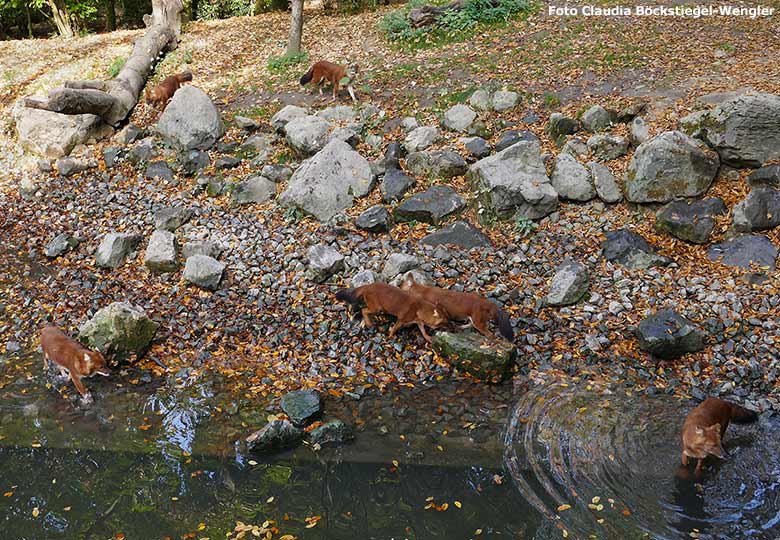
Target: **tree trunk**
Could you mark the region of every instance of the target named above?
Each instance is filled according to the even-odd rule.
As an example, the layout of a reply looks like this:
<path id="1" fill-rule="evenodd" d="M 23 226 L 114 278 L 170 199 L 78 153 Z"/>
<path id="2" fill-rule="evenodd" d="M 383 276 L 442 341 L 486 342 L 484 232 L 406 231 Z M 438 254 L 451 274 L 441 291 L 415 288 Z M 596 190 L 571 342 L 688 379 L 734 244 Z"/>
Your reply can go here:
<path id="1" fill-rule="evenodd" d="M 116 30 L 116 17 L 115 0 L 105 0 L 106 18 L 106 31 L 112 31 Z"/>
<path id="2" fill-rule="evenodd" d="M 140 39 L 135 42 L 132 53 L 116 77 L 108 81 L 67 81 L 64 87 L 51 90 L 46 101 L 28 99 L 24 101 L 24 106 L 48 110 L 64 114 L 83 114 L 88 113 L 100 116 L 106 124 L 114 126 L 125 119 L 137 102 L 141 91 L 155 63 L 165 50 L 175 48 L 177 41 L 176 29 L 181 30 L 181 0 L 153 0 L 153 15 L 144 17 L 150 22 L 158 21 L 158 24 L 152 24 Z M 162 20 L 167 24 L 159 24 Z"/>
<path id="3" fill-rule="evenodd" d="M 287 56 L 299 53 L 301 51 L 301 47 L 303 24 L 303 8 L 304 0 L 292 0 L 292 7 L 291 24 L 287 52 Z"/>
<path id="4" fill-rule="evenodd" d="M 52 12 L 53 20 L 61 37 L 72 38 L 74 33 L 69 13 L 63 0 L 46 0 Z"/>
<path id="5" fill-rule="evenodd" d="M 198 12 L 198 0 L 191 0 L 190 7 L 190 20 L 195 21 L 197 20 Z"/>

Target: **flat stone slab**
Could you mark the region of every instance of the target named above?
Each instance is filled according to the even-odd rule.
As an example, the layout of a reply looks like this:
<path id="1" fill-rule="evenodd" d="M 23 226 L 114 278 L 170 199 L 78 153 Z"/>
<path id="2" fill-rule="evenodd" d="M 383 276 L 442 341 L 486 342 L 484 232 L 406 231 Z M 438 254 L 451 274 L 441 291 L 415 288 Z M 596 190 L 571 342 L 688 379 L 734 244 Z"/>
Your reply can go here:
<path id="1" fill-rule="evenodd" d="M 477 247 L 491 247 L 489 239 L 476 227 L 467 221 L 457 221 L 451 224 L 425 236 L 421 239 L 421 243 L 432 245 L 454 245 L 469 249 Z"/>
<path id="2" fill-rule="evenodd" d="M 465 208 L 466 204 L 453 188 L 447 185 L 436 185 L 421 193 L 415 194 L 404 201 L 395 209 L 394 214 L 395 219 L 400 222 L 419 221 L 435 225 L 450 216 L 459 213 Z"/>

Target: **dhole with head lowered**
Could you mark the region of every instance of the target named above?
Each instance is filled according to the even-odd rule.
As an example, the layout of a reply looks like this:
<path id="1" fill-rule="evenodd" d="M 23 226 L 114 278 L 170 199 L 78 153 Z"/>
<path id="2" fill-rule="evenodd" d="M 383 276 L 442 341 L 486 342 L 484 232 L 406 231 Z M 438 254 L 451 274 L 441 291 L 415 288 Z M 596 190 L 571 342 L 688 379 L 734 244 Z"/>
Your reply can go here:
<path id="1" fill-rule="evenodd" d="M 470 321 L 474 328 L 486 337 L 492 338 L 493 334 L 488 330 L 488 321 L 495 321 L 498 327 L 499 333 L 510 342 L 514 340 L 514 332 L 508 314 L 492 302 L 475 293 L 461 292 L 423 285 L 415 282 L 409 275 L 401 284 L 401 289 L 413 293 L 428 301 L 441 306 L 445 309 L 451 319 L 463 321 Z"/>
<path id="2" fill-rule="evenodd" d="M 757 413 L 753 411 L 727 401 L 712 397 L 708 398 L 690 412 L 686 418 L 682 430 L 682 464 L 687 467 L 689 458 L 697 459 L 696 472 L 700 472 L 702 468 L 704 459 L 710 454 L 722 459 L 726 453 L 722 446 L 722 438 L 730 422 L 738 424 L 751 423 L 757 419 Z"/>
<path id="3" fill-rule="evenodd" d="M 79 393 L 85 397 L 89 393 L 80 381 L 84 377 L 90 377 L 96 374 L 110 376 L 110 371 L 106 366 L 106 360 L 100 352 L 89 350 L 54 326 L 47 326 L 42 329 L 40 338 L 44 356 L 44 368 L 48 370 L 48 362 L 52 360 L 60 369 L 61 373 L 69 375 Z"/>
<path id="4" fill-rule="evenodd" d="M 178 74 L 172 75 L 165 78 L 157 85 L 153 89 L 145 91 L 145 97 L 146 101 L 154 106 L 164 110 L 170 100 L 178 89 L 186 82 L 192 81 L 193 77 L 191 72 L 186 72 Z"/>
<path id="5" fill-rule="evenodd" d="M 311 82 L 319 86 L 319 92 L 322 93 L 322 84 L 329 81 L 332 86 L 333 99 L 336 99 L 340 84 L 346 78 L 350 80 L 345 84 L 349 94 L 353 102 L 357 101 L 351 83 L 358 70 L 358 66 L 351 66 L 349 69 L 341 65 L 326 61 L 318 61 L 300 78 L 300 84 L 303 86 Z"/>
<path id="6" fill-rule="evenodd" d="M 354 305 L 365 305 L 362 312 L 364 326 L 369 327 L 373 325 L 371 315 L 377 313 L 386 313 L 398 319 L 389 332 L 389 336 L 393 336 L 400 328 L 416 324 L 425 339 L 430 342 L 431 340 L 425 329 L 425 324 L 434 329 L 448 323 L 448 316 L 443 308 L 417 296 L 385 283 L 374 283 L 355 288 L 339 290 L 335 295 L 338 300 Z"/>

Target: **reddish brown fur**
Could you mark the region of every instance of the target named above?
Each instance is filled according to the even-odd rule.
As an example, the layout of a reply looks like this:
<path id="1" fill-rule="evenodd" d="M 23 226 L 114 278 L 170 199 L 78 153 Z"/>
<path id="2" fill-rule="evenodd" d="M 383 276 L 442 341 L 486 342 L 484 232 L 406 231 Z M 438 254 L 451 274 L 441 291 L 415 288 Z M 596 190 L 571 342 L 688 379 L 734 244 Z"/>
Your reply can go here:
<path id="1" fill-rule="evenodd" d="M 100 352 L 89 350 L 54 326 L 48 326 L 42 329 L 40 338 L 44 354 L 44 368 L 48 369 L 48 361 L 52 361 L 59 366 L 61 371 L 67 371 L 76 388 L 82 396 L 86 396 L 88 392 L 81 382 L 81 378 L 90 377 L 96 374 L 109 375 L 111 371 L 106 368 L 106 360 Z"/>
<path id="2" fill-rule="evenodd" d="M 701 470 L 705 458 L 709 455 L 713 455 L 723 458 L 725 453 L 722 446 L 722 438 L 730 422 L 745 423 L 754 421 L 757 417 L 755 412 L 721 399 L 709 397 L 688 414 L 683 425 L 681 438 L 682 446 L 682 456 L 681 461 L 684 466 L 688 464 L 688 458 L 697 459 L 696 473 Z"/>
<path id="3" fill-rule="evenodd" d="M 343 289 L 337 292 L 336 298 L 351 304 L 364 303 L 366 307 L 362 308 L 363 324 L 367 327 L 374 325 L 370 315 L 378 313 L 386 313 L 398 319 L 389 332 L 389 336 L 393 336 L 400 328 L 416 324 L 425 339 L 430 342 L 431 340 L 425 329 L 425 325 L 437 328 L 447 323 L 449 317 L 441 307 L 391 285 L 383 283 L 374 283 L 352 289 Z"/>
<path id="4" fill-rule="evenodd" d="M 163 79 L 160 83 L 150 90 L 146 90 L 145 97 L 147 102 L 164 110 L 168 103 L 175 93 L 184 83 L 192 80 L 192 73 L 186 72 L 169 76 Z"/>
<path id="5" fill-rule="evenodd" d="M 502 335 L 511 342 L 514 336 L 508 316 L 494 303 L 474 293 L 462 292 L 427 286 L 417 283 L 411 278 L 407 278 L 401 285 L 402 289 L 413 293 L 428 301 L 442 306 L 453 320 L 470 321 L 474 328 L 486 337 L 493 338 L 494 334 L 488 329 L 488 322 L 495 321 L 498 325 Z"/>
<path id="6" fill-rule="evenodd" d="M 336 99 L 341 80 L 346 76 L 346 67 L 341 65 L 326 61 L 318 61 L 312 66 L 308 72 L 301 77 L 300 82 L 302 86 L 312 81 L 316 85 L 321 85 L 327 81 L 332 85 L 333 99 Z M 320 94 L 322 90 L 320 86 Z"/>

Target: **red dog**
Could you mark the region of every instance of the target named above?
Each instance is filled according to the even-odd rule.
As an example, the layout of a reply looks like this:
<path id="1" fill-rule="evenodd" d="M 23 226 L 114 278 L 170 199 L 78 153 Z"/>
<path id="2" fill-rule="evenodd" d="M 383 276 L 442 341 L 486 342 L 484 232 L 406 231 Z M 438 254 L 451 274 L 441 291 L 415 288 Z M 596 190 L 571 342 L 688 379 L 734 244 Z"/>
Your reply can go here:
<path id="1" fill-rule="evenodd" d="M 52 361 L 59 367 L 62 374 L 67 373 L 70 377 L 79 393 L 84 397 L 88 395 L 88 392 L 81 382 L 82 377 L 90 377 L 96 374 L 110 376 L 110 371 L 106 366 L 106 361 L 101 353 L 87 349 L 54 326 L 46 326 L 41 332 L 41 343 L 44 354 L 44 368 L 48 370 L 48 362 Z"/>

